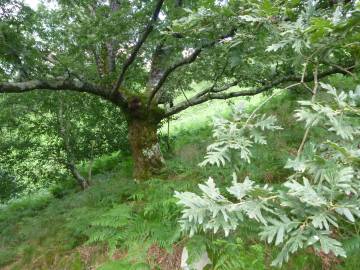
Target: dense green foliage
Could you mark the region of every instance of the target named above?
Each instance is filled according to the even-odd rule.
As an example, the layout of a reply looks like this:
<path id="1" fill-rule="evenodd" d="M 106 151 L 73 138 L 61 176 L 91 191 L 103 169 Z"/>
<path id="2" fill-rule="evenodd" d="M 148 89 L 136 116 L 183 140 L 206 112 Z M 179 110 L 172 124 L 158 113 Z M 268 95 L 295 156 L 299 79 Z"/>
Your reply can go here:
<path id="1" fill-rule="evenodd" d="M 180 269 L 180 257 L 187 252 L 190 266 L 205 254 L 212 261 L 205 270 L 274 269 L 360 269 L 360 261 L 357 255 L 360 249 L 359 227 L 360 209 L 359 117 L 360 1 L 298 0 L 151 0 L 43 0 L 36 9 L 29 8 L 23 0 L 0 0 L 0 269 L 156 269 L 169 270 Z M 209 125 L 211 116 L 216 116 L 212 131 Z"/>
<path id="2" fill-rule="evenodd" d="M 27 193 L 51 186 L 68 177 L 69 173 L 65 165 L 65 160 L 69 154 L 64 147 L 64 142 L 59 131 L 59 105 L 60 99 L 64 102 L 71 100 L 71 105 L 66 108 L 65 116 L 68 121 L 71 150 L 77 163 L 95 158 L 105 154 L 109 154 L 119 150 L 124 154 L 129 152 L 126 135 L 126 126 L 122 121 L 123 117 L 117 109 L 97 99 L 88 96 L 47 94 L 45 100 L 43 93 L 34 92 L 21 95 L 0 97 L 0 105 L 3 109 L 0 116 L 2 125 L 0 131 L 1 138 L 0 149 L 0 164 L 6 175 L 0 177 L 0 182 L 9 185 L 8 190 L 1 189 L 0 194 L 5 197 Z M 11 179 L 16 179 L 16 186 L 15 183 Z"/>

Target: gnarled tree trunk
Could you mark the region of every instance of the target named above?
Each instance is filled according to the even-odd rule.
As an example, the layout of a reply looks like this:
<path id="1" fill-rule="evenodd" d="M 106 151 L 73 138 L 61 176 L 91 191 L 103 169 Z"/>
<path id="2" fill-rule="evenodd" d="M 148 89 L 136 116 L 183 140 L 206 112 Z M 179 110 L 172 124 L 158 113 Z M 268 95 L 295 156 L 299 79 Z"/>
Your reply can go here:
<path id="1" fill-rule="evenodd" d="M 157 132 L 158 124 L 157 122 L 153 122 L 147 119 L 131 119 L 128 121 L 129 125 L 129 140 L 134 164 L 134 168 L 133 172 L 134 178 L 139 180 L 143 180 L 148 178 L 154 174 L 158 173 L 165 163 L 164 159 L 162 155 L 158 139 Z"/>

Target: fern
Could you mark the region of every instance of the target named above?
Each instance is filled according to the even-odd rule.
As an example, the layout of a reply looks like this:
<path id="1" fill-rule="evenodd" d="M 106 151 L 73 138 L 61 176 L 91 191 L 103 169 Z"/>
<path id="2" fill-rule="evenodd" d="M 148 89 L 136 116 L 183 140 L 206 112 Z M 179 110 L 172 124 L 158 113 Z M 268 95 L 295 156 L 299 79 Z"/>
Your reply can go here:
<path id="1" fill-rule="evenodd" d="M 148 225 L 147 229 L 149 232 L 149 236 L 148 240 L 153 243 L 155 243 L 161 247 L 166 249 L 171 250 L 173 244 L 180 240 L 181 232 L 181 231 L 178 225 L 174 222 L 169 222 L 153 221 L 155 222 L 148 223 Z"/>
<path id="2" fill-rule="evenodd" d="M 207 238 L 202 235 L 197 235 L 192 238 L 186 243 L 186 249 L 188 252 L 188 258 L 186 262 L 187 264 L 191 266 L 194 262 L 198 261 L 207 249 L 207 247 L 210 243 L 210 242 Z"/>
<path id="3" fill-rule="evenodd" d="M 87 244 L 106 242 L 108 244 L 109 250 L 110 255 L 112 255 L 118 245 L 119 241 L 126 239 L 126 234 L 124 234 L 124 231 L 128 225 L 132 217 L 131 214 L 131 209 L 127 204 L 122 204 L 115 207 L 93 221 L 92 220 L 90 229 L 85 231 L 88 237 Z"/>
<path id="4" fill-rule="evenodd" d="M 257 244 L 250 245 L 246 245 L 240 238 L 236 237 L 236 238 L 224 240 L 220 239 L 216 240 L 210 245 L 210 249 L 211 255 L 213 262 L 213 269 L 216 270 L 259 270 L 264 269 L 264 249 L 261 245 Z"/>
<path id="5" fill-rule="evenodd" d="M 98 243 L 105 243 L 109 248 L 110 255 L 114 252 L 116 248 L 123 248 L 134 253 L 134 257 L 146 251 L 145 246 L 149 246 L 155 244 L 162 248 L 171 250 L 174 244 L 180 240 L 181 234 L 180 227 L 177 222 L 177 218 L 180 214 L 180 208 L 172 194 L 176 184 L 170 182 L 165 185 L 163 181 L 155 179 L 139 185 L 138 186 L 134 196 L 128 198 L 135 201 L 135 203 L 116 205 L 99 216 L 93 217 L 89 224 L 91 228 L 83 230 L 88 237 L 87 244 Z M 144 250 L 140 252 L 134 243 L 142 243 Z"/>
<path id="6" fill-rule="evenodd" d="M 343 243 L 344 248 L 349 255 L 355 254 L 359 254 L 360 250 L 360 236 L 358 235 L 353 237 L 352 237 L 348 239 L 344 240 L 344 245 Z"/>

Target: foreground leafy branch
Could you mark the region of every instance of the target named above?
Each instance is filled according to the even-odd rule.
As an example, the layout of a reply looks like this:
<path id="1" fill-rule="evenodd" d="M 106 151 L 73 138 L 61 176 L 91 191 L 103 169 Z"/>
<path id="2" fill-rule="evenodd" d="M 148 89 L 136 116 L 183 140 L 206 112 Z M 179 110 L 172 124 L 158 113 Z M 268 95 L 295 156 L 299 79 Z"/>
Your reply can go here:
<path id="1" fill-rule="evenodd" d="M 337 93 L 336 89 L 326 84 L 320 84 L 334 100 L 331 104 L 312 101 L 299 101 L 301 107 L 295 113 L 296 120 L 304 122 L 306 127 L 319 126 L 327 129 L 334 138 L 317 145 L 310 143 L 306 144 L 303 152 L 293 160 L 289 159 L 285 167 L 295 171 L 281 186 L 276 188 L 268 185 L 258 185 L 247 177 L 240 183 L 234 173 L 231 187 L 226 188 L 228 194 L 222 194 L 212 178 L 200 185 L 201 195 L 188 192 L 176 192 L 175 196 L 179 199 L 178 203 L 183 207 L 182 216 L 180 220 L 183 231 L 189 232 L 190 236 L 202 231 L 211 231 L 216 234 L 220 229 L 228 236 L 233 231 L 246 219 L 253 219 L 261 225 L 260 239 L 281 247 L 281 250 L 271 265 L 279 266 L 288 261 L 292 254 L 302 249 L 310 249 L 317 255 L 329 261 L 335 262 L 337 257 L 346 257 L 346 253 L 342 245 L 343 235 L 341 231 L 346 230 L 345 224 L 354 224 L 360 217 L 360 151 L 355 146 L 356 136 L 360 135 L 360 129 L 356 122 L 355 118 L 359 116 L 360 88 L 355 91 Z M 222 124 L 215 127 L 215 134 L 220 138 L 226 137 L 221 143 L 228 146 L 233 144 L 226 139 L 229 130 L 235 130 L 236 118 L 232 121 L 226 120 L 227 128 Z M 218 159 L 220 163 L 232 161 L 227 157 Z M 217 164 L 208 156 L 204 163 Z M 216 148 L 212 147 L 209 153 L 213 153 Z M 239 152 L 244 151 L 239 147 L 235 147 Z M 274 126 L 267 121 L 268 125 L 262 126 Z M 245 129 L 245 124 L 239 131 Z"/>

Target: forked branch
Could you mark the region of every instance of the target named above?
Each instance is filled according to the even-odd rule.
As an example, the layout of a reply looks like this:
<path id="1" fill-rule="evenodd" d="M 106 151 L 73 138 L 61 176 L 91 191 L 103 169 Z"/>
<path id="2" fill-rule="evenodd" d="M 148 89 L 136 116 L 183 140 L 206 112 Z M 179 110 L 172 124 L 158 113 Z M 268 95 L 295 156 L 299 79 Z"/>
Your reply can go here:
<path id="1" fill-rule="evenodd" d="M 165 70 L 163 74 L 160 78 L 157 84 L 152 91 L 149 97 L 148 106 L 150 106 L 153 99 L 163 85 L 171 74 L 179 68 L 185 65 L 193 63 L 204 49 L 211 47 L 223 40 L 230 37 L 234 36 L 236 30 L 232 29 L 229 33 L 221 36 L 217 39 L 203 44 L 197 48 L 194 49 L 193 52 L 186 57 L 183 58 L 178 61 Z"/>

